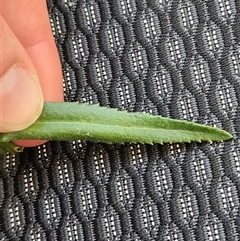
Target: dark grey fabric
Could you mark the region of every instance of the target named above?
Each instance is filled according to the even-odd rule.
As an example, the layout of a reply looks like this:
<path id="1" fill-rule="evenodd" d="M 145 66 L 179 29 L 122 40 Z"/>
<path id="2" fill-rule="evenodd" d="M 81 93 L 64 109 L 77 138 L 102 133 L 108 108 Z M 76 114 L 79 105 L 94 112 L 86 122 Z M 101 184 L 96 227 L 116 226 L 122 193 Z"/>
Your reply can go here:
<path id="1" fill-rule="evenodd" d="M 218 126 L 231 132 L 235 139 L 230 142 L 209 144 L 143 145 L 110 145 L 80 141 L 68 142 L 50 142 L 43 146 L 27 149 L 20 155 L 6 155 L 0 157 L 0 240 L 198 240 L 240 240 L 240 58 L 240 0 L 234 0 L 162 0 L 48 0 L 51 25 L 61 59 L 64 78 L 65 100 L 95 103 L 106 106 L 133 111 L 146 112 Z"/>

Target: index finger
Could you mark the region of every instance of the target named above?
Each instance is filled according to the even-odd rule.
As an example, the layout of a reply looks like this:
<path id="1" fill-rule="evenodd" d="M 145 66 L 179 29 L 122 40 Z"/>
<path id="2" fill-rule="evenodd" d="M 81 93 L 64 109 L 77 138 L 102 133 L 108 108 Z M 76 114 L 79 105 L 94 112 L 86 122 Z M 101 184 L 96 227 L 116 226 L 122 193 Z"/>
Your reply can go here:
<path id="1" fill-rule="evenodd" d="M 1 0 L 2 5 L 1 14 L 23 46 L 26 50 L 35 66 L 38 73 L 43 92 L 44 99 L 50 101 L 63 101 L 62 73 L 59 55 L 55 44 L 50 25 L 46 2 L 45 0 L 23 0 L 19 1 L 13 0 Z"/>

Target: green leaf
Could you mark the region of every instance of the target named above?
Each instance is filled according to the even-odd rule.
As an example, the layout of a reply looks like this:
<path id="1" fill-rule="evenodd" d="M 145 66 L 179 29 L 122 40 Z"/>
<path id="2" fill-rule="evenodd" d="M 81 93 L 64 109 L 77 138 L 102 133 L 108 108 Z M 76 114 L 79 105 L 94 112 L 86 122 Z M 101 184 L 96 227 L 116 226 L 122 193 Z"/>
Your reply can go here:
<path id="1" fill-rule="evenodd" d="M 17 146 L 17 145 L 12 142 L 0 142 L 0 154 L 4 154 L 8 152 L 9 153 L 14 154 L 18 152 L 22 152 L 24 148 L 22 147 Z"/>
<path id="2" fill-rule="evenodd" d="M 31 126 L 24 130 L 16 132 L 0 134 L 0 142 L 7 143 L 16 140 L 36 139 L 41 140 L 76 140 L 78 139 L 97 142 L 112 143 L 143 143 L 150 144 L 157 143 L 161 144 L 166 143 L 197 142 L 206 141 L 211 143 L 213 141 L 224 141 L 232 138 L 231 134 L 223 130 L 217 128 L 186 121 L 178 120 L 156 116 L 145 113 L 131 113 L 114 109 L 102 107 L 98 105 L 94 105 L 74 103 L 57 103 L 45 102 L 43 112 L 37 121 Z"/>

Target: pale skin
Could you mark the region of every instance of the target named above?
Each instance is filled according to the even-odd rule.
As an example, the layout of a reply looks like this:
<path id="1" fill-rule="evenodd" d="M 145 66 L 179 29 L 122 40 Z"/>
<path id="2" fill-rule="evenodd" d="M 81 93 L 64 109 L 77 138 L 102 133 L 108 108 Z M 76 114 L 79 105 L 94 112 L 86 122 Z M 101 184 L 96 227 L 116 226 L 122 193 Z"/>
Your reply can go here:
<path id="1" fill-rule="evenodd" d="M 46 4 L 46 0 L 23 0 L 19 1 L 13 0 L 0 0 L 0 94 L 0 132 L 10 132 L 25 129 L 35 121 L 41 113 L 44 100 L 49 101 L 63 101 L 62 76 L 61 66 L 58 53 L 56 47 L 50 26 L 48 13 Z M 44 141 L 18 141 L 16 144 L 24 146 L 36 146 L 44 143 Z"/>

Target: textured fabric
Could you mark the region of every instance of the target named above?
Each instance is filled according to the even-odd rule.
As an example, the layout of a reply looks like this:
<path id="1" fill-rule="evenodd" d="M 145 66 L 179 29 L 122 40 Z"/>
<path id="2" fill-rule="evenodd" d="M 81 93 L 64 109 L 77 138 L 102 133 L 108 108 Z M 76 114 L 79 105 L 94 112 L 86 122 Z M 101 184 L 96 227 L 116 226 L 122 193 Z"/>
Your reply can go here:
<path id="1" fill-rule="evenodd" d="M 68 142 L 50 142 L 43 146 L 27 149 L 20 155 L 6 155 L 0 157 L 0 240 L 167 240 L 177 241 L 188 240 L 240 240 L 240 26 L 240 0 L 234 0 L 86 0 L 48 0 L 51 25 L 61 59 L 64 81 L 65 100 L 95 103 L 106 106 L 133 111 L 145 112 L 217 126 L 226 129 L 234 135 L 234 140 L 227 142 L 210 144 L 142 145 L 110 145 L 80 141 Z"/>

